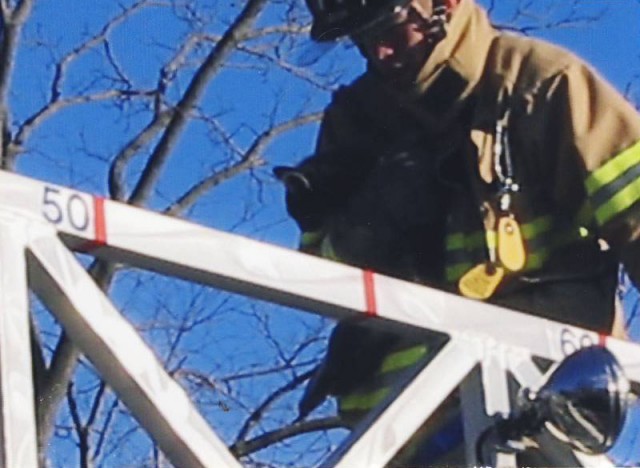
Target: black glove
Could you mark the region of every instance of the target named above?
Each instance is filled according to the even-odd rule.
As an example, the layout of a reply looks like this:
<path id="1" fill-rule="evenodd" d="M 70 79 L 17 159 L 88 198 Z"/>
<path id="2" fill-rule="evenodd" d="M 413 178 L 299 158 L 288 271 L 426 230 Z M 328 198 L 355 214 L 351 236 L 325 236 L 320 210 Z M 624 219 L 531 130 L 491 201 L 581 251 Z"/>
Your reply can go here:
<path id="1" fill-rule="evenodd" d="M 305 232 L 311 232 L 321 228 L 324 220 L 330 210 L 326 202 L 323 198 L 321 191 L 313 187 L 310 178 L 297 168 L 282 166 L 278 166 L 273 169 L 274 176 L 285 185 L 286 191 L 286 204 L 288 213 L 298 224 L 301 230 Z"/>
<path id="2" fill-rule="evenodd" d="M 295 167 L 279 166 L 274 168 L 273 172 L 277 179 L 283 182 L 287 190 L 286 199 L 288 212 L 304 232 L 315 231 L 322 227 L 326 217 L 334 213 L 342 207 L 346 205 L 352 194 L 356 192 L 363 182 L 375 162 L 375 158 L 371 156 L 373 152 L 363 150 L 343 149 L 324 153 L 307 158 Z"/>
<path id="3" fill-rule="evenodd" d="M 372 328 L 366 321 L 359 317 L 340 321 L 334 329 L 329 340 L 327 354 L 309 382 L 299 403 L 299 420 L 304 418 L 330 395 L 346 395 L 354 390 L 360 385 L 371 380 L 385 357 L 402 338 L 401 335 Z"/>

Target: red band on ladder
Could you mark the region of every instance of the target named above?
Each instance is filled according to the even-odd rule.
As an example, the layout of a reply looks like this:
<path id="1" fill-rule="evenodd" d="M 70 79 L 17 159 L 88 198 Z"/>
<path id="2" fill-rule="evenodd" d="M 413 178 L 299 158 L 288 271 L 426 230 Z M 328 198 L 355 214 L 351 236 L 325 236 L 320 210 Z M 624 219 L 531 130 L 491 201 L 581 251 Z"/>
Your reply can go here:
<path id="1" fill-rule="evenodd" d="M 94 202 L 95 224 L 95 242 L 99 245 L 104 245 L 107 243 L 106 228 L 106 224 L 104 206 L 105 202 L 104 198 L 100 197 L 93 197 Z"/>
<path id="2" fill-rule="evenodd" d="M 366 314 L 370 316 L 377 316 L 377 308 L 375 292 L 374 276 L 374 272 L 369 270 L 363 270 L 364 288 L 365 292 L 366 308 Z"/>
<path id="3" fill-rule="evenodd" d="M 106 245 L 107 241 L 105 212 L 104 209 L 105 199 L 101 197 L 93 196 L 94 220 L 94 239 L 86 242 L 79 246 L 76 250 L 83 252 L 88 252 L 101 246 Z"/>
<path id="4" fill-rule="evenodd" d="M 606 343 L 608 336 L 604 334 L 599 334 L 599 339 L 598 344 L 603 347 L 606 346 Z"/>

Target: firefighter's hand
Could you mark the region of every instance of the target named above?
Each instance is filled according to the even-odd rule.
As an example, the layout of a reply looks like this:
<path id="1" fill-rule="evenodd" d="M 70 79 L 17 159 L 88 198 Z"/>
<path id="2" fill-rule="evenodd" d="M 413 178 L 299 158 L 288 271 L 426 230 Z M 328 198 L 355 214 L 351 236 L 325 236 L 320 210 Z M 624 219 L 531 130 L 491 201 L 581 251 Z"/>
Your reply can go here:
<path id="1" fill-rule="evenodd" d="M 317 187 L 313 186 L 309 178 L 302 172 L 295 168 L 283 166 L 278 166 L 273 169 L 274 176 L 285 185 L 286 191 L 286 200 L 287 210 L 290 215 L 298 224 L 303 232 L 314 231 L 320 229 L 328 213 L 326 202 Z"/>
<path id="2" fill-rule="evenodd" d="M 288 192 L 295 194 L 302 194 L 305 192 L 309 192 L 312 190 L 311 183 L 306 175 L 294 168 L 285 166 L 278 166 L 273 169 L 273 172 L 277 179 L 281 181 L 285 186 Z"/>

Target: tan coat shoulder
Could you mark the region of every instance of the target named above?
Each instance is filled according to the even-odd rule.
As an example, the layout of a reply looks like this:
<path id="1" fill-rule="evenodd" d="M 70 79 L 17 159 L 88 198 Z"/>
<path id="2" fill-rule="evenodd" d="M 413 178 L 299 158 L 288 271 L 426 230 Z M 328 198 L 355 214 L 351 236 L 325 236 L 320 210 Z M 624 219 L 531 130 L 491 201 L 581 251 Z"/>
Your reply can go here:
<path id="1" fill-rule="evenodd" d="M 541 40 L 503 33 L 496 38 L 491 49 L 486 69 L 491 71 L 491 73 L 500 77 L 518 92 L 523 93 L 534 91 L 541 84 L 558 75 L 564 73 L 571 68 L 585 66 L 584 62 L 572 53 L 560 47 Z"/>

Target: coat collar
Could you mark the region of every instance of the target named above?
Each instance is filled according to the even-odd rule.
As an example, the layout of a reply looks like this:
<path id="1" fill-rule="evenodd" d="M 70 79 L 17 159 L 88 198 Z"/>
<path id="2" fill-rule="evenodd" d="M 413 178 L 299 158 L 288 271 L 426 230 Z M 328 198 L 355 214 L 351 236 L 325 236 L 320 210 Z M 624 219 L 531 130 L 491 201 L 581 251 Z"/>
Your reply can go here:
<path id="1" fill-rule="evenodd" d="M 486 12 L 472 0 L 462 0 L 452 16 L 446 38 L 437 45 L 419 73 L 416 84 L 410 89 L 400 92 L 385 85 L 381 86 L 387 95 L 409 107 L 413 107 L 413 113 L 420 113 L 421 120 L 430 127 L 435 129 L 444 127 L 456 116 L 476 87 L 481 79 L 492 42 L 498 33 L 491 25 Z M 378 81 L 374 74 L 368 74 L 370 79 Z"/>
<path id="2" fill-rule="evenodd" d="M 466 82 L 466 86 L 456 98 L 461 99 L 469 95 L 472 90 L 481 78 L 492 41 L 499 34 L 491 25 L 485 11 L 472 0 L 462 0 L 454 13 L 450 22 L 447 37 L 438 44 L 420 72 L 415 87 L 411 92 L 421 95 L 426 94 L 446 69 L 457 74 Z"/>

